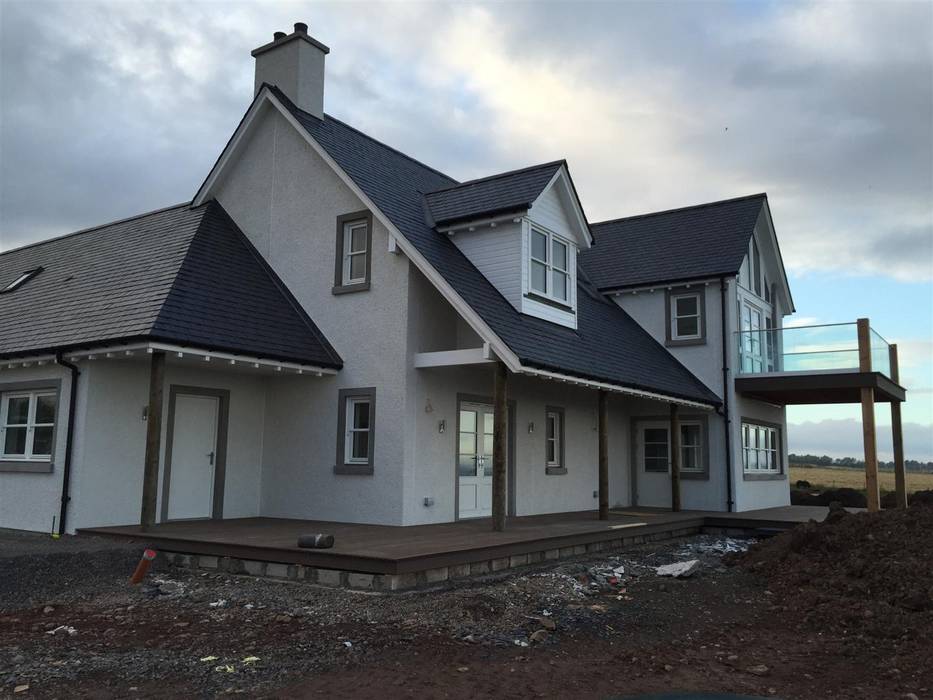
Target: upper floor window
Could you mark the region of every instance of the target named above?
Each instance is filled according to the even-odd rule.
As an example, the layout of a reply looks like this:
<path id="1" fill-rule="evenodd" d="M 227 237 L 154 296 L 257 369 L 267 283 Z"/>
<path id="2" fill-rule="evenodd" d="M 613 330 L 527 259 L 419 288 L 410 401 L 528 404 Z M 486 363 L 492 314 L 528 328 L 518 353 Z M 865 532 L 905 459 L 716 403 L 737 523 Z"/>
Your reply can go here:
<path id="1" fill-rule="evenodd" d="M 667 315 L 668 319 L 667 338 L 668 344 L 696 344 L 705 342 L 704 295 L 703 291 L 685 291 L 683 292 L 668 292 L 668 304 Z"/>
<path id="2" fill-rule="evenodd" d="M 0 397 L 0 457 L 9 460 L 50 460 L 52 454 L 57 398 L 57 393 L 53 390 L 39 390 L 35 391 L 3 393 Z"/>
<path id="3" fill-rule="evenodd" d="M 530 288 L 532 292 L 543 295 L 564 303 L 569 303 L 571 286 L 570 257 L 569 244 L 557 237 L 532 226 L 531 231 L 530 260 Z"/>
<path id="4" fill-rule="evenodd" d="M 368 289 L 370 285 L 372 239 L 372 217 L 368 211 L 364 211 L 337 217 L 337 242 L 334 293 L 341 293 Z"/>

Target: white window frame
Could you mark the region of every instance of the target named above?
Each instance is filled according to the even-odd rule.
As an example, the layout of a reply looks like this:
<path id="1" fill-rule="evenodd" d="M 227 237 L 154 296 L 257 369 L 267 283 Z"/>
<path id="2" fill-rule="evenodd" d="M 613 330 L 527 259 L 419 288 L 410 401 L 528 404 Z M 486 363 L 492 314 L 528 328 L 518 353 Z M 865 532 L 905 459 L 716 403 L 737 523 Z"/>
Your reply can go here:
<path id="1" fill-rule="evenodd" d="M 681 473 L 696 474 L 706 474 L 704 435 L 703 421 L 688 419 L 680 421 L 681 429 Z M 660 429 L 665 431 L 667 451 L 667 463 L 666 474 L 670 473 L 672 450 L 670 425 L 657 421 L 642 424 L 640 436 L 641 448 L 640 460 L 642 469 L 648 473 L 665 473 L 659 469 L 647 469 L 646 464 L 646 447 L 648 443 L 645 436 L 645 431 L 649 429 Z M 698 441 L 696 445 L 686 445 L 683 439 L 683 428 L 687 426 L 693 426 L 697 428 Z M 696 467 L 690 468 L 685 466 L 687 462 L 685 455 L 687 449 L 696 451 Z M 650 444 L 662 444 L 657 441 Z"/>
<path id="2" fill-rule="evenodd" d="M 747 474 L 782 474 L 782 449 L 779 427 L 743 420 L 741 424 L 743 457 L 743 471 Z"/>
<path id="3" fill-rule="evenodd" d="M 365 218 L 344 223 L 343 232 L 342 250 L 343 252 L 341 285 L 346 286 L 366 283 L 368 263 L 367 257 L 370 253 L 368 244 L 369 238 L 368 227 L 369 223 Z M 351 277 L 352 259 L 357 256 L 363 256 L 363 272 L 361 277 Z M 363 248 L 358 250 L 352 249 L 353 237 L 353 231 L 360 229 L 364 230 L 363 240 Z"/>
<path id="4" fill-rule="evenodd" d="M 562 428 L 562 413 L 555 411 L 546 411 L 545 432 L 545 446 L 546 466 L 551 467 L 562 467 L 562 446 L 561 442 Z M 554 459 L 547 459 L 548 448 L 553 446 Z M 549 434 L 553 423 L 553 435 Z"/>
<path id="5" fill-rule="evenodd" d="M 672 293 L 670 296 L 670 336 L 672 341 L 697 340 L 703 338 L 703 300 L 701 297 L 701 292 L 684 292 Z M 678 300 L 689 297 L 695 298 L 696 304 L 696 314 L 678 315 L 677 304 Z M 697 329 L 695 334 L 680 334 L 678 331 L 678 319 L 696 318 L 697 324 Z"/>
<path id="6" fill-rule="evenodd" d="M 528 222 L 528 290 L 531 294 L 543 296 L 561 305 L 572 307 L 575 284 L 574 257 L 574 247 L 572 242 L 539 225 Z M 534 287 L 533 276 L 534 263 L 545 266 L 545 290 L 543 291 Z M 534 246 L 533 241 L 535 233 L 545 237 L 546 241 L 545 253 L 546 259 L 537 258 L 534 254 Z M 558 267 L 554 262 L 553 248 L 555 243 L 564 246 L 566 252 L 565 257 L 566 268 Z M 554 293 L 554 274 L 564 275 L 566 279 L 566 297 L 561 297 Z"/>
<path id="7" fill-rule="evenodd" d="M 346 429 L 344 451 L 344 463 L 349 464 L 359 464 L 368 465 L 370 461 L 372 448 L 372 441 L 371 437 L 373 420 L 372 400 L 367 396 L 351 396 L 346 398 L 346 408 L 345 421 Z M 367 454 L 363 457 L 357 457 L 353 455 L 353 439 L 356 433 L 367 433 Z M 355 414 L 355 407 L 360 404 L 368 405 L 369 426 L 364 428 L 357 427 L 354 422 Z"/>
<path id="8" fill-rule="evenodd" d="M 0 459 L 7 461 L 50 461 L 54 452 L 55 426 L 55 420 L 52 423 L 36 423 L 35 416 L 39 397 L 46 396 L 51 396 L 55 402 L 55 419 L 58 417 L 57 394 L 56 390 L 42 389 L 23 391 L 13 391 L 0 393 Z M 5 453 L 7 430 L 11 428 L 26 428 L 26 436 L 25 453 Z M 13 398 L 29 398 L 26 423 L 8 424 L 8 417 L 9 400 Z M 49 454 L 34 454 L 35 427 L 48 427 L 52 429 L 52 442 Z"/>

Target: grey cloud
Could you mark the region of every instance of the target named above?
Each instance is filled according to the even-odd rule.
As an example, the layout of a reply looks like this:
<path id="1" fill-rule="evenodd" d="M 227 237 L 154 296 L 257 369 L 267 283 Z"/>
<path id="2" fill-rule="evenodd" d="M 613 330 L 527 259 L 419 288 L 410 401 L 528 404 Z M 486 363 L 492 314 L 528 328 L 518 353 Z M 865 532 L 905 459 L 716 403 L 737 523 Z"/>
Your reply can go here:
<path id="1" fill-rule="evenodd" d="M 861 457 L 863 451 L 861 422 L 853 419 L 827 419 L 829 420 L 798 423 L 789 423 L 787 427 L 788 449 L 790 453 L 828 455 L 832 457 Z M 933 460 L 933 426 L 918 423 L 906 422 L 903 426 L 905 458 L 923 461 Z M 879 458 L 888 461 L 893 460 L 891 430 L 889 426 L 879 424 L 876 428 Z"/>

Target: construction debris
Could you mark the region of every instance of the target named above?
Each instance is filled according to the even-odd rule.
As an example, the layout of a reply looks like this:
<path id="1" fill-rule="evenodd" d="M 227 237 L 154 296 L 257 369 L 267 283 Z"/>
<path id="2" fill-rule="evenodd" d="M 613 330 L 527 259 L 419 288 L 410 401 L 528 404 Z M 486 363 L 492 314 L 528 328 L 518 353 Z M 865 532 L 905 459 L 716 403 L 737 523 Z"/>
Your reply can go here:
<path id="1" fill-rule="evenodd" d="M 691 576 L 699 569 L 701 565 L 699 560 L 690 560 L 657 567 L 656 572 L 658 576 L 667 576 L 677 578 L 686 578 Z"/>

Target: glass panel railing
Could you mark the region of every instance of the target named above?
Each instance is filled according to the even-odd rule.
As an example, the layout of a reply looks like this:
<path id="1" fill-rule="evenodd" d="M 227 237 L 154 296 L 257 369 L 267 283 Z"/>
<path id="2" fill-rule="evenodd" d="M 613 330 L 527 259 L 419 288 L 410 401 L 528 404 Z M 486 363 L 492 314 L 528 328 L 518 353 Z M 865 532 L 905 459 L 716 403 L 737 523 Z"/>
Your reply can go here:
<path id="1" fill-rule="evenodd" d="M 874 329 L 870 329 L 870 345 L 871 351 L 872 371 L 880 372 L 886 376 L 890 377 L 890 347 L 888 342 L 879 334 Z"/>
<path id="2" fill-rule="evenodd" d="M 737 333 L 741 373 L 790 372 L 841 370 L 857 370 L 859 366 L 857 323 L 843 323 L 811 326 L 741 331 Z"/>

